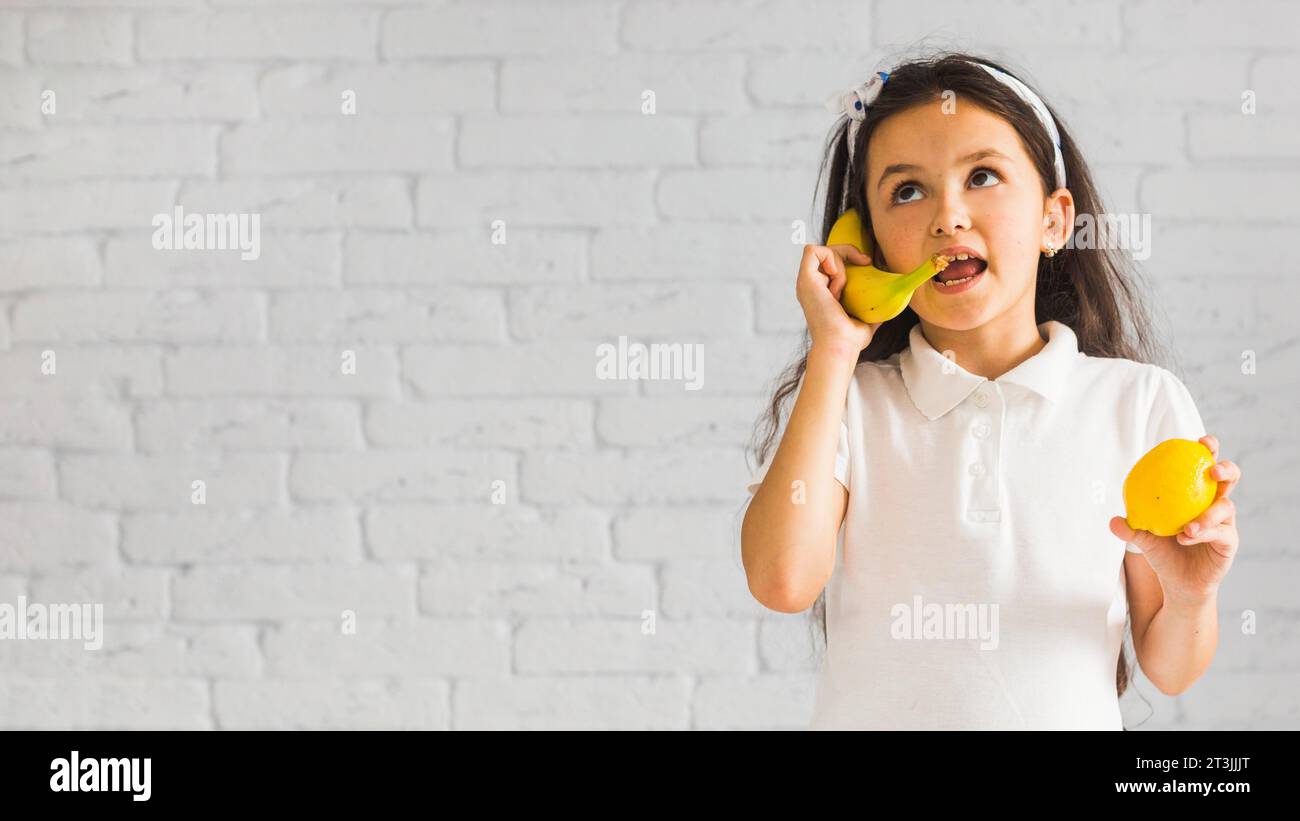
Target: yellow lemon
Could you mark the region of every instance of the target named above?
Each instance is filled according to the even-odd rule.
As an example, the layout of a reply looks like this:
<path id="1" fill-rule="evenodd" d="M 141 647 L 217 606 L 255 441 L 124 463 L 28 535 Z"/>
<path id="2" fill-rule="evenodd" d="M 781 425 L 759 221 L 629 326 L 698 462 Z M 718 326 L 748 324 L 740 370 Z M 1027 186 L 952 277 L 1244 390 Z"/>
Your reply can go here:
<path id="1" fill-rule="evenodd" d="M 1208 509 L 1214 500 L 1218 484 L 1209 474 L 1215 462 L 1211 451 L 1202 443 L 1185 439 L 1174 438 L 1163 441 L 1146 453 L 1131 469 L 1123 484 L 1123 493 L 1126 510 L 1126 521 L 1131 528 L 1148 531 L 1158 536 L 1173 536 Z"/>

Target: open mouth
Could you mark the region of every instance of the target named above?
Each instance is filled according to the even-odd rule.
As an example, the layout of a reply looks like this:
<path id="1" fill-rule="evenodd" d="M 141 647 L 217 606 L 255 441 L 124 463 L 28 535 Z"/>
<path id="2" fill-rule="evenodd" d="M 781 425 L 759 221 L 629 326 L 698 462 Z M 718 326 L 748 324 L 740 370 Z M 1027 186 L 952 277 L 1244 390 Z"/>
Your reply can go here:
<path id="1" fill-rule="evenodd" d="M 971 281 L 987 269 L 987 262 L 972 254 L 963 253 L 951 257 L 947 266 L 932 278 L 937 286 L 944 288 L 956 287 Z"/>

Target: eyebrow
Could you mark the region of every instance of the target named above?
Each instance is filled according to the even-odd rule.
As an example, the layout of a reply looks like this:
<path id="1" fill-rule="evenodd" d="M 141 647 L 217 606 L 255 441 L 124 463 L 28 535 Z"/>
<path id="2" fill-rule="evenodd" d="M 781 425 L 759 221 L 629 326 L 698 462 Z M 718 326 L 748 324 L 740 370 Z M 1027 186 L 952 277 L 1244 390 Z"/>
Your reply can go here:
<path id="1" fill-rule="evenodd" d="M 887 165 L 878 181 L 877 190 L 881 187 L 885 179 L 894 174 L 900 173 L 922 171 L 921 166 L 905 163 Z M 972 163 L 984 158 L 995 157 L 1010 161 L 1010 158 L 1001 152 L 991 148 L 986 148 L 974 152 L 964 157 L 958 159 L 958 163 Z"/>

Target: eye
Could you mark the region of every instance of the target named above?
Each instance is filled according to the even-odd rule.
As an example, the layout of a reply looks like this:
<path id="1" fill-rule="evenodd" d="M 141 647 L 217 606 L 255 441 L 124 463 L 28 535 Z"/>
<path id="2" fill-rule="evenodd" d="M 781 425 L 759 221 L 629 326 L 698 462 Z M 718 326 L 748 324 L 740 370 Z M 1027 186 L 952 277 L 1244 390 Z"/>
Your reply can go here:
<path id="1" fill-rule="evenodd" d="M 984 168 L 979 168 L 972 173 L 971 180 L 974 181 L 982 177 L 986 179 L 990 178 L 994 180 L 1000 181 L 1000 177 L 992 169 Z M 976 187 L 991 187 L 986 185 L 976 185 Z"/>
<path id="2" fill-rule="evenodd" d="M 970 178 L 971 182 L 993 180 L 994 182 L 986 184 L 976 184 L 975 187 L 983 188 L 991 186 L 1002 180 L 996 171 L 986 167 L 981 167 L 972 172 Z M 915 183 L 905 180 L 896 185 L 892 190 L 889 201 L 893 204 L 905 204 L 916 200 L 916 198 L 899 199 L 899 194 L 908 189 L 919 189 Z"/>

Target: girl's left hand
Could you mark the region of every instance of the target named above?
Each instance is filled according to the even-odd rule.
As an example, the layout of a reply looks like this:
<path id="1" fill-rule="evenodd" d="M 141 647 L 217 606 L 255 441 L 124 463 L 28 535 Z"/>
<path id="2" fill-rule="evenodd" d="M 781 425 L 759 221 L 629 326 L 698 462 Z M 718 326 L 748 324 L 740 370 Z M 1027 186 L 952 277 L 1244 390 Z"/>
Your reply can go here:
<path id="1" fill-rule="evenodd" d="M 1235 522 L 1235 505 L 1228 497 L 1242 475 L 1240 469 L 1232 461 L 1218 461 L 1218 442 L 1214 436 L 1207 435 L 1198 440 L 1210 450 L 1216 462 L 1209 476 L 1219 482 L 1215 500 L 1206 511 L 1174 536 L 1161 537 L 1144 530 L 1131 530 L 1123 516 L 1112 517 L 1109 528 L 1116 537 L 1137 545 L 1160 580 L 1167 599 L 1171 597 L 1190 602 L 1202 602 L 1214 594 L 1231 565 L 1239 544 L 1238 533 Z"/>

